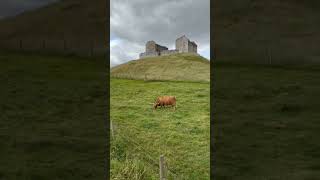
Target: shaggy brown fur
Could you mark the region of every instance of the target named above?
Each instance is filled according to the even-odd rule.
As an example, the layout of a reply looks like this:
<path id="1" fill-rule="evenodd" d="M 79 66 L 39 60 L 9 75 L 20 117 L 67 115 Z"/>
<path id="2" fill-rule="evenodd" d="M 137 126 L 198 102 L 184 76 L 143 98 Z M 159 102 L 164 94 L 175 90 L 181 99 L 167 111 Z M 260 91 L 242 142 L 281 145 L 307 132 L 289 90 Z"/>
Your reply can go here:
<path id="1" fill-rule="evenodd" d="M 156 100 L 156 101 L 153 106 L 155 110 L 158 106 L 164 107 L 162 106 L 173 106 L 175 110 L 176 108 L 176 97 L 174 96 L 160 96 L 162 97 L 158 97 Z"/>

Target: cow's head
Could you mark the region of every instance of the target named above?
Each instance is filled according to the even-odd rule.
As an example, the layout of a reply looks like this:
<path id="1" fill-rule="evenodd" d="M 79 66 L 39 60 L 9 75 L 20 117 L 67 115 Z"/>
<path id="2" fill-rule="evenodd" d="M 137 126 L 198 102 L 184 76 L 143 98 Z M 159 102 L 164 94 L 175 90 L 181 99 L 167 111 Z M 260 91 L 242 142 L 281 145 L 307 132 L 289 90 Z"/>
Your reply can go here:
<path id="1" fill-rule="evenodd" d="M 153 105 L 153 109 L 156 109 L 158 105 L 158 103 L 154 103 Z"/>

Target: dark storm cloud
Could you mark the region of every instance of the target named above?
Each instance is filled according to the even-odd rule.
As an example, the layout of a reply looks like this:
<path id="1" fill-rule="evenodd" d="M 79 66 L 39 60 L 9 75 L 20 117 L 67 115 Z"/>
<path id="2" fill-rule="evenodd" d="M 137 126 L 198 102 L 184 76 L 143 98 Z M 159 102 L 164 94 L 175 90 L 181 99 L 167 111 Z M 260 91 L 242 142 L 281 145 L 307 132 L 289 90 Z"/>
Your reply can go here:
<path id="1" fill-rule="evenodd" d="M 210 0 L 163 0 L 159 1 L 153 0 L 111 0 L 111 17 L 110 21 L 111 29 L 111 36 L 113 36 L 126 41 L 126 43 L 138 43 L 142 48 L 147 40 L 154 40 L 158 43 L 172 48 L 174 47 L 175 39 L 185 34 L 189 39 L 197 43 L 200 51 L 209 51 L 210 25 Z"/>
<path id="2" fill-rule="evenodd" d="M 0 3 L 0 18 L 8 17 L 9 16 L 13 16 L 28 10 L 29 10 L 45 5 L 56 1 L 58 0 L 1 0 Z"/>

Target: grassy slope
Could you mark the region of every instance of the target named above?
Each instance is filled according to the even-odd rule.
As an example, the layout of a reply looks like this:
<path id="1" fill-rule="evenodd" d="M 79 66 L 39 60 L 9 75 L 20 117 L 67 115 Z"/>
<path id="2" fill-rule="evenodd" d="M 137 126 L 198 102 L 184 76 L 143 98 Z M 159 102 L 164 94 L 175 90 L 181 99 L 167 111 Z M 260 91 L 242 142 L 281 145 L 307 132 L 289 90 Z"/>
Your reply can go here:
<path id="1" fill-rule="evenodd" d="M 145 79 L 145 77 L 149 80 L 163 80 L 186 81 L 210 81 L 210 61 L 200 56 L 189 54 L 178 54 L 174 55 L 155 57 L 136 60 L 111 68 L 111 76 L 116 77 L 128 78 L 133 79 Z"/>
<path id="2" fill-rule="evenodd" d="M 320 62 L 320 55 L 318 49 L 318 43 L 320 40 L 320 34 L 318 30 L 320 27 L 319 20 L 320 22 L 320 3 L 316 0 L 307 0 L 303 1 L 295 0 L 271 0 L 267 1 L 261 0 L 245 0 L 241 1 L 235 0 L 216 0 L 213 4 L 212 15 L 214 31 L 214 45 L 219 61 L 251 61 L 263 63 L 268 63 L 268 58 L 266 55 L 267 48 L 270 50 L 273 57 L 274 63 L 283 61 L 290 62 Z"/>
<path id="3" fill-rule="evenodd" d="M 106 45 L 107 39 L 106 33 L 107 29 L 107 1 L 103 0 L 94 0 L 90 1 L 84 0 L 62 0 L 41 8 L 21 14 L 17 16 L 6 19 L 0 21 L 0 40 L 9 39 L 31 39 L 35 40 L 42 39 L 54 39 L 58 40 L 63 38 L 68 39 L 79 39 L 81 36 L 81 41 L 88 43 L 87 40 L 94 40 Z"/>
<path id="4" fill-rule="evenodd" d="M 214 129 L 216 152 L 215 175 L 219 180 L 228 179 L 272 179 L 276 180 L 289 179 L 295 180 L 306 179 L 317 179 L 320 175 L 320 163 L 319 144 L 320 130 L 319 95 L 320 87 L 318 82 L 320 78 L 319 67 L 309 68 L 297 68 L 269 67 L 241 65 L 216 64 L 214 73 L 215 83 L 213 92 L 215 108 L 215 122 Z"/>
<path id="5" fill-rule="evenodd" d="M 0 179 L 103 179 L 105 175 L 105 139 L 106 135 L 104 126 L 106 102 L 105 89 L 105 79 L 106 75 L 103 61 L 96 59 L 82 59 L 74 57 L 66 57 L 52 56 L 5 54 L 0 55 L 0 111 L 0 152 L 1 156 L 0 171 Z"/>
<path id="6" fill-rule="evenodd" d="M 154 81 L 148 82 L 137 80 L 111 79 L 111 109 L 110 113 L 112 122 L 115 126 L 115 138 L 112 142 L 111 159 L 112 168 L 111 170 L 112 178 L 119 177 L 130 179 L 134 179 L 133 176 L 139 174 L 144 176 L 140 179 L 158 179 L 158 163 L 160 154 L 164 154 L 168 163 L 169 167 L 175 170 L 179 177 L 183 177 L 186 179 L 208 179 L 210 172 L 209 167 L 210 155 L 209 146 L 210 142 L 209 109 L 209 83 L 198 83 Z M 159 109 L 152 112 L 152 104 L 158 95 L 175 95 L 177 98 L 177 107 L 176 112 L 169 108 Z M 155 163 L 154 165 L 143 157 L 149 156 Z M 135 142 L 140 146 L 132 145 L 131 141 Z"/>
<path id="7" fill-rule="evenodd" d="M 214 129 L 216 144 L 216 179 L 272 179 L 276 180 L 289 179 L 316 179 L 320 176 L 319 171 L 319 136 L 319 121 L 320 116 L 318 112 L 319 102 L 319 89 L 318 81 L 320 77 L 319 68 L 294 68 L 249 66 L 245 65 L 217 64 L 214 71 L 215 86 L 213 92 L 215 108 L 215 120 Z M 273 63 L 284 61 L 295 61 L 301 64 L 305 62 L 319 61 L 318 43 L 320 39 L 319 24 L 320 17 L 319 13 L 320 5 L 319 1 L 313 0 L 301 1 L 297 0 L 269 1 L 258 0 L 230 1 L 216 0 L 213 5 L 212 13 L 214 32 L 214 46 L 216 50 L 217 61 L 252 62 L 268 63 L 267 48 L 272 52 Z"/>

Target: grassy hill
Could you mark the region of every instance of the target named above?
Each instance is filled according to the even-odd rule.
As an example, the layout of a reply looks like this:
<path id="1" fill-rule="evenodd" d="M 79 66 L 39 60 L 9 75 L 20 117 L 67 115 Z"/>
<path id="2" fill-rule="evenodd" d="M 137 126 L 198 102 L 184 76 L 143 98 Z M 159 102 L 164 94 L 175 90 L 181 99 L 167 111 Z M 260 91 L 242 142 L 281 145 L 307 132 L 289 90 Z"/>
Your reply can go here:
<path id="1" fill-rule="evenodd" d="M 111 69 L 111 76 L 117 78 L 139 79 L 150 80 L 161 80 L 184 81 L 201 81 L 210 82 L 210 61 L 200 56 L 191 54 L 176 54 L 174 55 L 163 56 L 155 57 L 150 57 L 142 59 L 130 61 L 127 63 L 116 66 Z"/>
<path id="2" fill-rule="evenodd" d="M 107 47 L 107 25 L 108 21 L 107 8 L 107 1 L 103 0 L 94 0 L 90 1 L 82 0 L 61 0 L 57 2 L 31 11 L 28 11 L 13 17 L 7 18 L 0 21 L 0 38 L 2 42 L 13 41 L 21 39 L 25 40 L 25 43 L 28 40 L 35 43 L 39 40 L 47 39 L 56 40 L 64 39 L 69 40 L 73 40 L 75 44 L 88 44 L 93 41 L 100 46 Z"/>
<path id="3" fill-rule="evenodd" d="M 316 22 L 320 22 L 320 5 L 319 1 L 313 0 L 300 1 L 296 0 L 284 0 L 280 1 L 274 0 L 267 1 L 259 0 L 242 0 L 244 1 L 230 0 L 226 1 L 220 0 L 216 0 L 211 8 L 213 23 L 213 30 L 214 46 L 216 50 L 217 61 L 223 61 L 244 62 L 242 61 L 261 63 L 268 63 L 269 55 L 271 53 L 273 64 L 280 63 L 298 63 L 307 62 L 320 63 L 320 54 L 318 50 L 318 43 L 320 40 L 320 24 Z"/>
<path id="4" fill-rule="evenodd" d="M 41 45 L 42 40 L 51 40 L 53 44 L 46 44 L 47 48 L 56 46 L 54 41 L 58 41 L 63 39 L 68 40 L 67 46 L 70 47 L 69 41 L 73 41 L 77 45 L 85 47 L 90 41 L 94 40 L 98 47 L 106 47 L 107 32 L 107 0 L 61 0 L 56 3 L 12 17 L 0 20 L 0 82 L 2 87 L 0 91 L 0 120 L 1 138 L 0 149 L 1 158 L 0 173 L 0 179 L 104 179 L 106 174 L 106 165 L 105 158 L 107 149 L 106 145 L 106 134 L 105 121 L 107 106 L 106 88 L 105 84 L 107 75 L 105 62 L 102 58 L 52 55 L 41 55 L 38 50 L 37 53 L 20 53 L 20 49 L 16 49 L 18 40 L 23 40 L 23 47 L 36 46 Z M 12 50 L 19 50 L 19 53 L 12 53 L 2 52 L 6 48 Z"/>
<path id="5" fill-rule="evenodd" d="M 20 54 L 8 54 L 2 53 L 0 57 L 0 81 L 1 85 L 0 92 L 0 130 L 0 152 L 1 156 L 0 171 L 0 179 L 105 179 L 106 130 L 104 126 L 107 106 L 107 97 L 105 84 L 107 74 L 104 61 L 98 58 L 83 58 L 75 57 Z"/>
<path id="6" fill-rule="evenodd" d="M 110 92 L 110 117 L 115 130 L 111 143 L 111 179 L 158 179 L 158 175 L 159 167 L 158 163 L 160 155 L 164 155 L 169 168 L 168 173 L 168 179 L 208 179 L 210 174 L 209 154 L 210 134 L 209 104 L 210 90 L 209 86 L 210 76 L 210 61 L 200 56 L 186 53 L 187 54 L 178 54 L 156 57 L 152 57 L 130 61 L 112 68 L 111 71 Z M 177 110 L 175 111 L 169 108 L 160 108 L 154 111 L 151 105 L 156 97 L 161 95 L 173 95 L 177 97 Z"/>

